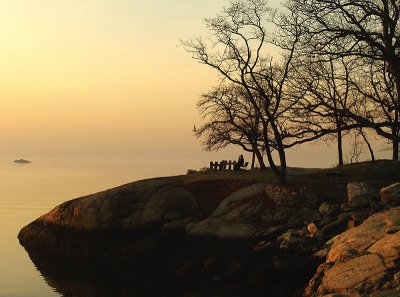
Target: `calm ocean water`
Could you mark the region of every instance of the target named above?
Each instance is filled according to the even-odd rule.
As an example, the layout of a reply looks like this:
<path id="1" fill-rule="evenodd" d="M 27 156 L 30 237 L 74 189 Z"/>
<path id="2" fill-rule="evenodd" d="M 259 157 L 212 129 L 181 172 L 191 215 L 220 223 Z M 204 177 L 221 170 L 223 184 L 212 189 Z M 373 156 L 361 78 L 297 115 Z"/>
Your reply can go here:
<path id="1" fill-rule="evenodd" d="M 116 161 L 112 160 L 35 160 L 30 164 L 16 164 L 9 160 L 0 160 L 0 250 L 0 297 L 39 297 L 61 296 L 56 292 L 47 283 L 32 263 L 27 253 L 19 244 L 17 236 L 21 228 L 64 201 L 103 190 L 146 177 L 151 177 L 151 173 L 139 170 L 137 162 L 128 163 L 123 160 Z M 140 171 L 141 175 L 136 174 Z"/>

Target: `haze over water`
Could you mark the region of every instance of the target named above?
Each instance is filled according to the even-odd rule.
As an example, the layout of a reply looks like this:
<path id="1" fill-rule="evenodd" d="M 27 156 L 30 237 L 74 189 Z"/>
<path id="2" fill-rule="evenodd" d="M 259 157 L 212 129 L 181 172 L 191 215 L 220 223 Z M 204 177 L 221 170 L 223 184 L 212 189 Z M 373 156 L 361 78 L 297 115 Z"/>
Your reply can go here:
<path id="1" fill-rule="evenodd" d="M 0 177 L 1 181 L 0 188 L 0 239 L 1 243 L 0 254 L 0 297 L 55 296 L 60 296 L 47 285 L 33 265 L 24 249 L 18 243 L 17 234 L 21 228 L 43 214 L 64 201 L 92 193 L 122 184 L 140 177 L 140 175 L 135 175 L 133 168 L 126 163 L 123 170 L 107 165 L 106 169 L 99 159 L 97 164 L 92 162 L 65 160 L 43 160 L 34 162 L 30 164 L 18 164 L 2 159 L 0 163 Z"/>
<path id="2" fill-rule="evenodd" d="M 0 93 L 2 112 L 0 119 L 0 133 L 2 137 L 0 154 L 0 297 L 59 296 L 42 278 L 17 240 L 20 229 L 62 202 L 140 179 L 161 176 L 185 174 L 188 168 L 197 169 L 208 165 L 210 160 L 235 159 L 242 152 L 236 148 L 210 153 L 202 152 L 200 141 L 193 137 L 192 127 L 200 122 L 195 106 L 198 97 L 215 83 L 216 77 L 213 71 L 193 61 L 179 45 L 179 38 L 195 37 L 205 32 L 201 19 L 216 15 L 227 0 L 155 0 L 151 1 L 123 0 L 41 0 L 5 0 L 0 2 L 0 37 L 2 41 L 0 52 Z M 311 144 L 288 152 L 288 166 L 329 167 L 335 165 L 336 155 L 335 148 Z M 381 146 L 376 145 L 377 158 L 389 157 L 390 152 L 379 152 Z M 21 158 L 32 160 L 31 164 L 16 164 L 11 161 Z M 280 0 L 270 1 L 275 7 Z M 250 156 L 245 154 L 245 160 L 249 161 Z"/>
<path id="3" fill-rule="evenodd" d="M 19 245 L 17 236 L 20 229 L 64 201 L 101 191 L 139 179 L 151 177 L 175 174 L 182 174 L 186 172 L 170 172 L 167 164 L 158 163 L 150 160 L 127 160 L 116 158 L 112 159 L 47 159 L 35 160 L 30 164 L 16 164 L 9 160 L 0 159 L 0 225 L 0 262 L 0 297 L 41 297 L 60 296 L 46 282 L 35 268 L 24 249 Z M 175 162 L 179 162 L 178 158 Z"/>

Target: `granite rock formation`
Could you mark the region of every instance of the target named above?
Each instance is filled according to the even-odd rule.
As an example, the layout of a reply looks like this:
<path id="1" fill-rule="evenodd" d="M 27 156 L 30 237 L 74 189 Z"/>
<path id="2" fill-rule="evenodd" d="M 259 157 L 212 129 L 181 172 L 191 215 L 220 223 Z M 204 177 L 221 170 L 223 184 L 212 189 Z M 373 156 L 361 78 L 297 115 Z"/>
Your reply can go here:
<path id="1" fill-rule="evenodd" d="M 55 283 L 54 274 L 59 274 L 61 270 L 90 279 L 97 279 L 150 282 L 170 288 L 170 296 L 180 296 L 175 288 L 190 288 L 206 295 L 231 296 L 330 296 L 352 297 L 357 296 L 395 296 L 400 288 L 400 214 L 398 184 L 381 189 L 381 202 L 377 189 L 364 182 L 351 182 L 347 184 L 348 203 L 321 201 L 320 197 L 305 186 L 284 186 L 249 180 L 198 179 L 195 173 L 189 177 L 161 178 L 139 181 L 95 194 L 65 202 L 22 229 L 18 237 L 39 269 Z M 70 279 L 69 284 L 81 282 Z"/>
<path id="2" fill-rule="evenodd" d="M 335 293 L 341 296 L 363 296 L 366 294 L 372 294 L 384 290 L 400 290 L 400 206 L 389 210 L 372 215 L 359 226 L 352 228 L 337 236 L 333 239 L 325 263 L 321 265 L 307 287 L 305 296 L 321 296 Z"/>

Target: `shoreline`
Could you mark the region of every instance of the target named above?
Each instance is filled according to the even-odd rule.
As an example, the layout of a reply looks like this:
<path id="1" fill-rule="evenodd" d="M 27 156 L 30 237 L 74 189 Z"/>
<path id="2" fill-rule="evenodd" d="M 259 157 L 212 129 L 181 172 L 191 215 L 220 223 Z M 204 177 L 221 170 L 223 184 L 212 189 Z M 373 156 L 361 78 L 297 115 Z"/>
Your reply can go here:
<path id="1" fill-rule="evenodd" d="M 333 181 L 326 177 L 324 170 L 306 175 L 291 175 L 289 186 L 280 186 L 266 181 L 269 173 L 211 174 L 199 174 L 142 180 L 63 203 L 22 229 L 18 238 L 45 277 L 52 278 L 54 286 L 61 290 L 53 275 L 64 275 L 76 268 L 76 263 L 81 263 L 74 277 L 88 280 L 101 279 L 111 283 L 130 282 L 141 277 L 144 283 L 152 278 L 158 280 L 162 292 L 173 291 L 171 296 L 192 287 L 194 291 L 206 288 L 211 292 L 213 287 L 218 287 L 222 296 L 229 296 L 236 292 L 237 296 L 292 296 L 308 290 L 310 296 L 318 292 L 306 287 L 309 281 L 315 278 L 318 265 L 323 264 L 330 248 L 325 245 L 335 235 L 355 230 L 375 214 L 384 214 L 391 208 L 379 199 L 374 189 L 366 202 L 358 204 L 349 200 L 348 179 L 374 181 L 373 188 L 377 189 L 383 184 L 388 185 L 400 179 L 399 162 L 384 161 L 371 164 L 345 167 L 343 180 Z M 310 224 L 314 224 L 318 227 L 310 234 Z M 367 172 L 372 178 L 364 178 Z M 57 281 L 64 283 L 61 276 Z M 363 182 L 355 181 L 356 186 Z M 374 179 L 380 174 L 381 179 Z"/>

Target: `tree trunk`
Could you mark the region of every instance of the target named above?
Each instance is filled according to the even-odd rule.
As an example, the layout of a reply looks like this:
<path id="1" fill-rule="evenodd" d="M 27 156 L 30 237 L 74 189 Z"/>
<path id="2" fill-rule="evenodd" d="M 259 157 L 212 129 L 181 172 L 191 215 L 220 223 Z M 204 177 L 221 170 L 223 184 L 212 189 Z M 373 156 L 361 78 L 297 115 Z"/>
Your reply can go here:
<path id="1" fill-rule="evenodd" d="M 393 132 L 393 157 L 392 155 L 393 160 L 399 160 L 399 140 L 396 132 Z"/>
<path id="2" fill-rule="evenodd" d="M 368 147 L 368 149 L 370 153 L 371 157 L 371 161 L 374 162 L 375 160 L 375 158 L 373 150 L 371 145 L 366 136 L 362 130 L 362 127 L 360 130 L 360 134 L 361 134 Z"/>
<path id="3" fill-rule="evenodd" d="M 251 169 L 254 169 L 255 165 L 255 153 L 253 150 L 252 155 Z"/>
<path id="4" fill-rule="evenodd" d="M 278 150 L 280 162 L 280 171 L 279 176 L 280 184 L 284 185 L 286 182 L 286 160 L 285 151 L 283 147 L 282 145 L 282 147 L 278 147 Z"/>
<path id="5" fill-rule="evenodd" d="M 256 150 L 255 153 L 256 157 L 260 167 L 260 170 L 266 170 L 266 166 L 261 152 L 258 150 Z"/>
<path id="6" fill-rule="evenodd" d="M 265 144 L 265 150 L 268 161 L 269 164 L 271 169 L 274 173 L 276 175 L 279 177 L 280 177 L 280 170 L 276 165 L 273 159 L 269 143 L 267 138 L 264 142 Z"/>
<path id="7" fill-rule="evenodd" d="M 280 169 L 274 162 L 271 150 L 267 131 L 266 126 L 264 126 L 263 133 L 263 134 L 265 149 L 267 157 L 271 170 L 278 176 L 280 184 L 284 185 L 286 181 L 286 161 L 284 147 L 282 142 L 281 137 L 277 128 L 274 124 L 272 120 L 271 122 L 271 127 L 274 133 L 274 137 L 277 145 L 277 150 L 279 155 L 280 163 Z"/>
<path id="8" fill-rule="evenodd" d="M 280 152 L 279 156 L 280 155 L 281 168 L 280 169 L 279 180 L 281 185 L 285 185 L 286 183 L 286 164 L 285 153 L 283 150 L 283 160 Z"/>
<path id="9" fill-rule="evenodd" d="M 277 146 L 278 156 L 279 154 L 280 167 L 279 178 L 280 184 L 284 185 L 286 182 L 286 166 L 287 168 L 285 149 L 282 140 L 281 135 L 275 125 L 271 125 L 273 129 Z"/>
<path id="10" fill-rule="evenodd" d="M 267 145 L 265 151 L 266 151 L 266 155 L 268 160 L 268 162 L 272 171 L 277 175 L 279 175 L 279 169 L 274 162 L 271 151 L 270 152 L 270 148 L 269 145 Z"/>
<path id="11" fill-rule="evenodd" d="M 343 160 L 343 155 L 342 138 L 342 131 L 338 131 L 337 135 L 338 141 L 337 140 L 338 157 L 338 164 L 341 168 L 342 167 L 344 163 Z"/>
<path id="12" fill-rule="evenodd" d="M 276 142 L 276 149 L 278 153 L 280 163 L 280 167 L 276 166 L 275 162 L 274 162 L 270 148 L 270 145 L 268 141 L 267 132 L 268 131 L 264 130 L 264 142 L 265 144 L 268 161 L 273 172 L 278 176 L 280 184 L 284 185 L 286 182 L 286 162 L 285 149 L 283 145 L 282 139 L 278 129 L 275 124 L 271 121 L 271 126 L 272 130 L 274 133 L 274 138 Z"/>
<path id="13" fill-rule="evenodd" d="M 399 117 L 400 85 L 400 62 L 398 58 L 394 55 L 396 57 L 394 61 L 389 61 L 389 66 L 390 68 L 395 81 L 397 100 L 394 105 L 394 110 L 395 114 L 394 119 L 394 124 L 392 128 L 393 152 L 393 160 L 399 160 L 399 138 L 398 134 L 399 128 Z"/>
<path id="14" fill-rule="evenodd" d="M 395 104 L 395 110 L 394 108 L 395 115 L 394 124 L 392 129 L 393 143 L 393 160 L 399 160 L 399 138 L 398 134 L 399 126 L 399 117 L 398 104 Z"/>

